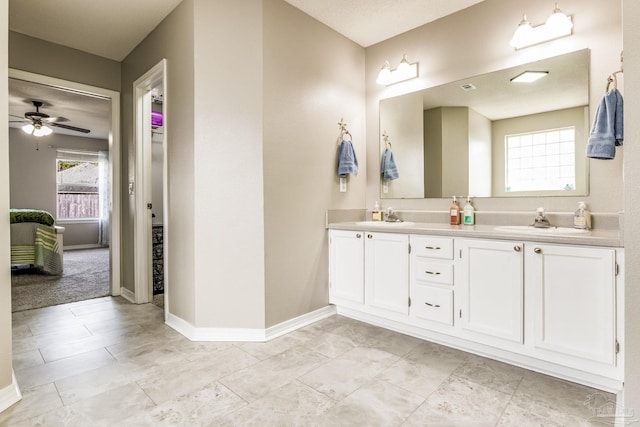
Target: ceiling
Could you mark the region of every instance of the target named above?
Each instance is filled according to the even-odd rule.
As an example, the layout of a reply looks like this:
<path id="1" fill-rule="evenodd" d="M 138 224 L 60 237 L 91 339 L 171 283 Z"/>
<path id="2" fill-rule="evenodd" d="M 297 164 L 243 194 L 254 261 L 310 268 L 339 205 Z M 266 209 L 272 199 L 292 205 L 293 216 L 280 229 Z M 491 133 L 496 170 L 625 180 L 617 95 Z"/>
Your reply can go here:
<path id="1" fill-rule="evenodd" d="M 71 0 L 9 0 L 9 30 L 121 62 L 182 0 L 111 0 L 107 1 Z M 366 47 L 478 3 L 482 0 L 284 0 L 362 46 Z M 41 110 L 49 115 L 68 119 L 64 124 L 91 129 L 91 133 L 86 135 L 53 127 L 55 133 L 78 135 L 106 139 L 110 128 L 110 102 L 32 83 L 10 80 L 9 91 L 9 115 L 23 117 L 25 112 L 34 110 L 31 100 L 42 100 L 44 104 Z M 9 126 L 21 126 L 21 123 L 13 123 Z"/>

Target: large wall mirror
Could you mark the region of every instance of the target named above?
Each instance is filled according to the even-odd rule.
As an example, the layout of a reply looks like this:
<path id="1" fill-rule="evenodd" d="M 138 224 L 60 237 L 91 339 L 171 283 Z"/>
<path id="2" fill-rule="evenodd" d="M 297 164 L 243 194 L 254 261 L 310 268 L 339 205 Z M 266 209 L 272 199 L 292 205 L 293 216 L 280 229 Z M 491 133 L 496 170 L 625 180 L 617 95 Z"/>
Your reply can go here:
<path id="1" fill-rule="evenodd" d="M 589 132 L 589 49 L 574 52 L 474 77 L 380 101 L 380 153 L 389 148 L 393 154 L 399 177 L 392 180 L 381 179 L 382 198 L 436 198 L 453 196 L 492 197 L 527 196 L 575 196 L 588 194 L 588 160 L 584 154 Z M 539 80 L 527 83 L 514 79 L 528 71 L 538 72 Z"/>

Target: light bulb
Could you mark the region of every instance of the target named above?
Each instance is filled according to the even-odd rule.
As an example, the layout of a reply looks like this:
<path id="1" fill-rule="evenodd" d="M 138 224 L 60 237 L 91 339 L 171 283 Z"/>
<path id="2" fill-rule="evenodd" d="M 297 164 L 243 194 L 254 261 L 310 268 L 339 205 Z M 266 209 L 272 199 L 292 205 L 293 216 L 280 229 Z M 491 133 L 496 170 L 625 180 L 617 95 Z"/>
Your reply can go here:
<path id="1" fill-rule="evenodd" d="M 533 29 L 526 17 L 524 14 L 523 17 L 514 34 L 510 42 L 510 46 L 516 48 L 524 44 L 531 34 Z"/>
<path id="2" fill-rule="evenodd" d="M 557 3 L 556 3 L 552 14 L 547 20 L 545 25 L 549 27 L 550 31 L 562 33 L 570 31 L 573 25 L 571 19 L 559 9 Z"/>
<path id="3" fill-rule="evenodd" d="M 22 126 L 23 133 L 24 132 L 28 134 L 32 134 L 34 132 L 35 128 L 33 125 L 34 124 L 29 124 Z"/>
<path id="4" fill-rule="evenodd" d="M 381 69 L 378 76 L 376 80 L 376 83 L 382 85 L 386 85 L 389 83 L 391 76 L 390 65 L 388 61 L 385 61 L 385 63 Z"/>
<path id="5" fill-rule="evenodd" d="M 410 70 L 410 65 L 407 59 L 407 55 L 405 54 L 402 59 L 399 65 L 398 66 L 396 71 L 402 74 L 402 75 L 406 75 Z"/>

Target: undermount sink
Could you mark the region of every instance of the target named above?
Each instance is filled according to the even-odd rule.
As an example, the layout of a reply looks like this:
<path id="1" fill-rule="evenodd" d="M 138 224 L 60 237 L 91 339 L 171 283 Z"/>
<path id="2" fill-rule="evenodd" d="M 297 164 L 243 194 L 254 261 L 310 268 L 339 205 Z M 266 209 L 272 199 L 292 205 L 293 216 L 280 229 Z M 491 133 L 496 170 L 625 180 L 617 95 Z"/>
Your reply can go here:
<path id="1" fill-rule="evenodd" d="M 499 231 L 500 231 L 529 234 L 541 234 L 545 235 L 554 234 L 564 235 L 569 234 L 584 234 L 589 232 L 589 230 L 583 229 L 579 229 L 567 227 L 560 227 L 538 228 L 531 226 L 499 226 L 494 228 Z"/>
<path id="2" fill-rule="evenodd" d="M 414 222 L 406 221 L 395 222 L 377 221 L 360 221 L 355 223 L 358 225 L 365 226 L 371 227 L 369 226 L 375 227 L 390 226 L 394 227 L 403 226 L 410 226 L 415 224 Z"/>

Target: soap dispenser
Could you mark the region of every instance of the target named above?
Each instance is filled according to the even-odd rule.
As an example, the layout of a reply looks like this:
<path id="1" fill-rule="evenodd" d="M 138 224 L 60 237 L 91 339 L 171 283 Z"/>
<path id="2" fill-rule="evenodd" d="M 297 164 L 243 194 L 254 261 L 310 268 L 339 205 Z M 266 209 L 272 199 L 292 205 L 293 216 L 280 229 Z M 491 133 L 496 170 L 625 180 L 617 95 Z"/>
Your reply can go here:
<path id="1" fill-rule="evenodd" d="M 471 203 L 471 198 L 469 195 L 467 198 L 467 202 L 463 210 L 463 224 L 466 225 L 474 225 L 475 223 L 475 210 L 472 204 Z"/>
<path id="2" fill-rule="evenodd" d="M 379 202 L 377 200 L 372 211 L 372 221 L 382 221 L 383 219 L 383 214 L 380 208 Z"/>
<path id="3" fill-rule="evenodd" d="M 587 230 L 591 229 L 591 219 L 590 212 L 587 210 L 585 202 L 582 201 L 578 203 L 578 208 L 575 212 L 574 217 L 574 228 L 581 229 L 587 229 Z"/>
<path id="4" fill-rule="evenodd" d="M 461 222 L 461 211 L 460 207 L 457 202 L 456 196 L 454 194 L 452 204 L 450 208 L 450 224 L 453 225 L 459 225 Z"/>

